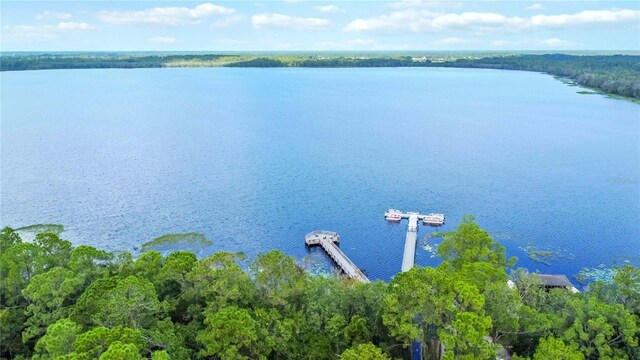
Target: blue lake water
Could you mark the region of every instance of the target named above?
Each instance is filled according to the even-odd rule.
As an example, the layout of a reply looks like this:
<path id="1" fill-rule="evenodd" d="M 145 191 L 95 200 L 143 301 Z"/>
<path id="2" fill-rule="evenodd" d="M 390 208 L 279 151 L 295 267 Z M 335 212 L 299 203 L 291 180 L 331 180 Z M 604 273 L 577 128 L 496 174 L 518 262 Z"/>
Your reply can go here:
<path id="1" fill-rule="evenodd" d="M 1 73 L 1 224 L 15 227 L 40 223 L 65 224 L 64 239 L 105 249 L 133 251 L 143 243 L 166 233 L 203 232 L 214 244 L 196 251 L 201 257 L 218 250 L 242 251 L 250 258 L 269 249 L 279 249 L 299 259 L 305 258 L 325 270 L 330 266 L 319 250 L 307 251 L 302 236 L 316 228 L 340 232 L 342 250 L 373 279 L 389 279 L 400 270 L 406 224 L 387 224 L 382 217 L 386 209 L 446 213 L 447 223 L 442 230 L 454 230 L 464 214 L 470 214 L 530 270 L 574 276 L 584 267 L 640 264 L 640 105 L 596 95 L 576 94 L 579 89 L 538 73 L 471 69 L 403 68 L 361 69 L 214 69 L 60 70 Z M 532 261 L 523 249 L 528 245 L 561 252 L 551 266 Z M 437 265 L 437 259 L 419 245 L 416 264 Z M 419 243 L 433 230 L 420 227 Z"/>

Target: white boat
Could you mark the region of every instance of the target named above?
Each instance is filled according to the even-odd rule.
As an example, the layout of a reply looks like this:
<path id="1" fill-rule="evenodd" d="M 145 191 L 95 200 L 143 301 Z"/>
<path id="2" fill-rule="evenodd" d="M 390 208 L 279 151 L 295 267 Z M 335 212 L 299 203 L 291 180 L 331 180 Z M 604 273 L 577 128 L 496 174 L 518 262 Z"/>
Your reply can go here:
<path id="1" fill-rule="evenodd" d="M 424 225 L 435 226 L 439 226 L 444 225 L 445 221 L 445 218 L 444 214 L 431 213 L 429 214 L 424 216 L 423 219 L 423 223 Z"/>
<path id="2" fill-rule="evenodd" d="M 402 217 L 402 212 L 398 210 L 393 209 L 389 209 L 385 214 L 385 219 L 388 221 L 401 221 Z"/>

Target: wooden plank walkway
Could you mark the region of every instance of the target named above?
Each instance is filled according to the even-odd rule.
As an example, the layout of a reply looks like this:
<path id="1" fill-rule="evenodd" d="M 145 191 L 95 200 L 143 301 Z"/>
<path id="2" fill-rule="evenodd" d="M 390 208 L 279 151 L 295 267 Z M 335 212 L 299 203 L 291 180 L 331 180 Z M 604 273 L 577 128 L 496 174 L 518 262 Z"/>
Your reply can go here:
<path id="1" fill-rule="evenodd" d="M 409 223 L 407 229 L 404 248 L 404 255 L 403 255 L 401 271 L 406 272 L 410 270 L 413 267 L 414 263 L 417 238 L 418 216 L 414 214 L 409 216 Z"/>
<path id="2" fill-rule="evenodd" d="M 305 236 L 305 242 L 307 246 L 320 245 L 323 249 L 347 277 L 365 283 L 369 283 L 370 281 L 362 272 L 342 251 L 336 244 L 341 240 L 337 233 L 323 230 L 319 230 L 310 233 Z"/>

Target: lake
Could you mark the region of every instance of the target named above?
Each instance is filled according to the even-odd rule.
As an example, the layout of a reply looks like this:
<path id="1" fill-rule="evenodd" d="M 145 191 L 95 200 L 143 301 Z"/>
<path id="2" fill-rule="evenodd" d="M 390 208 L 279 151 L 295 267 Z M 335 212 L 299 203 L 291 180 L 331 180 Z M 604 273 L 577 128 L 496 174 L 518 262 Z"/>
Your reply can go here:
<path id="1" fill-rule="evenodd" d="M 213 241 L 212 245 L 193 249 L 202 257 L 219 250 L 243 252 L 250 258 L 271 249 L 280 249 L 317 271 L 328 272 L 331 266 L 321 251 L 305 249 L 304 234 L 322 228 L 340 233 L 342 250 L 373 279 L 388 280 L 400 270 L 406 224 L 386 224 L 383 215 L 388 208 L 447 214 L 446 231 L 455 229 L 465 214 L 474 214 L 478 223 L 519 258 L 518 265 L 530 270 L 574 276 L 585 268 L 607 268 L 628 263 L 640 266 L 640 105 L 599 95 L 578 95 L 581 89 L 538 73 L 473 69 L 405 68 L 349 69 L 255 69 L 203 68 L 195 69 L 136 69 L 27 71 L 2 73 L 1 146 L 1 225 L 64 224 L 63 239 L 112 251 L 134 251 L 149 240 L 170 233 L 199 232 Z M 416 264 L 433 266 L 439 262 L 422 244 L 434 247 L 442 240 L 427 238 L 433 229 L 420 226 Z M 533 261 L 527 253 L 532 249 L 555 252 L 549 264 Z"/>

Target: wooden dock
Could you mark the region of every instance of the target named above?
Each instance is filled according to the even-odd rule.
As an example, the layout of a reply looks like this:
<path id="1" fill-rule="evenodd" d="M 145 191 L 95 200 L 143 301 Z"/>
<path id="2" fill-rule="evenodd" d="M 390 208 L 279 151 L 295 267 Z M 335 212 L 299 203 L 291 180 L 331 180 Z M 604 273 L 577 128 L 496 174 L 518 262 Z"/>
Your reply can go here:
<path id="1" fill-rule="evenodd" d="M 322 230 L 318 230 L 310 233 L 305 236 L 305 242 L 307 246 L 320 245 L 338 267 L 347 277 L 365 283 L 369 283 L 370 281 L 362 272 L 341 250 L 337 245 L 340 240 L 340 236 L 335 232 Z"/>
<path id="2" fill-rule="evenodd" d="M 423 221 L 423 225 L 437 227 L 445 224 L 445 216 L 442 214 L 429 213 L 431 214 L 421 214 L 418 212 L 404 212 L 390 208 L 385 214 L 385 220 L 392 222 L 399 222 L 403 219 L 408 219 L 408 224 L 405 241 L 401 270 L 403 272 L 409 271 L 413 267 L 415 259 L 415 254 L 417 239 L 417 234 L 419 221 Z"/>
<path id="3" fill-rule="evenodd" d="M 418 215 L 414 214 L 411 214 L 408 218 L 409 221 L 407 229 L 403 255 L 401 271 L 404 272 L 409 271 L 413 267 L 415 258 L 415 252 L 417 240 Z"/>

